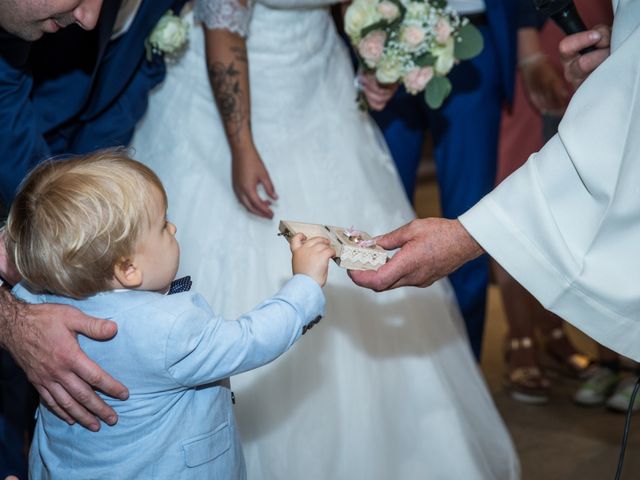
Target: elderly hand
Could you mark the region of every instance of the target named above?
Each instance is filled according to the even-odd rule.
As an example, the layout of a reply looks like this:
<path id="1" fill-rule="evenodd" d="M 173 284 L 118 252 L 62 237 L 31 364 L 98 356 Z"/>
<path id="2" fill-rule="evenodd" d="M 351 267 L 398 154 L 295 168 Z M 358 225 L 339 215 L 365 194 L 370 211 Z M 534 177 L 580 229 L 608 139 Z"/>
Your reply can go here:
<path id="1" fill-rule="evenodd" d="M 564 67 L 565 79 L 577 88 L 609 55 L 610 51 L 611 27 L 603 25 L 599 25 L 590 30 L 570 35 L 562 39 L 559 45 L 560 56 Z M 591 46 L 598 48 L 594 51 L 581 55 L 580 51 Z"/>
<path id="2" fill-rule="evenodd" d="M 115 380 L 101 369 L 82 352 L 76 338 L 78 333 L 97 340 L 108 340 L 116 334 L 117 326 L 112 322 L 89 317 L 73 307 L 52 304 L 28 305 L 19 302 L 3 287 L 0 292 L 0 334 L 3 347 L 9 351 L 38 391 L 44 403 L 61 418 L 71 425 L 77 421 L 90 430 L 97 431 L 100 427 L 99 418 L 111 425 L 117 423 L 117 414 L 93 391 L 93 387 L 110 396 L 124 400 L 128 398 L 128 392 L 125 386 Z"/>
<path id="3" fill-rule="evenodd" d="M 386 105 L 393 96 L 399 87 L 399 83 L 387 84 L 380 84 L 373 73 L 358 73 L 358 79 L 368 104 L 371 110 L 380 111 L 384 109 Z"/>
<path id="4" fill-rule="evenodd" d="M 455 270 L 468 261 L 477 257 L 483 253 L 482 249 L 468 233 L 459 221 L 436 218 L 417 219 L 391 232 L 376 238 L 377 244 L 388 250 L 399 248 L 401 249 L 384 265 L 376 271 L 348 271 L 355 284 L 378 291 L 387 290 L 403 286 L 412 286 L 425 287 Z"/>

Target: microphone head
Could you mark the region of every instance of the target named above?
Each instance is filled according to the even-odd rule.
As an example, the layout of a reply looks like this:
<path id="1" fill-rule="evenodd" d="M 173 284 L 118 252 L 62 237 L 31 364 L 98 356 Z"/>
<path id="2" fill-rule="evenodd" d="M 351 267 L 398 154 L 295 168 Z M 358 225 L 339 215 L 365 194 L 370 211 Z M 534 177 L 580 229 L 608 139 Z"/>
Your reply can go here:
<path id="1" fill-rule="evenodd" d="M 572 0 L 532 0 L 535 7 L 539 11 L 545 15 L 550 17 L 572 6 Z"/>

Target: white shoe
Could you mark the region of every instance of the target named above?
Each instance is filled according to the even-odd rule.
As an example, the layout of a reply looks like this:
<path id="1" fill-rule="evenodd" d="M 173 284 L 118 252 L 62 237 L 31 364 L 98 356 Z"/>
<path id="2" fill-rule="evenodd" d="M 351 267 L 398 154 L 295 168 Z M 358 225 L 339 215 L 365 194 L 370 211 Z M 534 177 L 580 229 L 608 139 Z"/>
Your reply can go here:
<path id="1" fill-rule="evenodd" d="M 631 398 L 638 377 L 628 377 L 619 382 L 613 394 L 609 398 L 606 403 L 607 407 L 613 410 L 621 412 L 627 412 Z M 640 409 L 640 391 L 636 396 L 632 409 L 634 412 Z"/>
<path id="2" fill-rule="evenodd" d="M 596 366 L 589 375 L 587 380 L 582 384 L 573 396 L 573 400 L 578 404 L 585 406 L 594 406 L 603 404 L 607 399 L 616 386 L 619 380 L 619 375 L 610 369 L 605 367 Z"/>

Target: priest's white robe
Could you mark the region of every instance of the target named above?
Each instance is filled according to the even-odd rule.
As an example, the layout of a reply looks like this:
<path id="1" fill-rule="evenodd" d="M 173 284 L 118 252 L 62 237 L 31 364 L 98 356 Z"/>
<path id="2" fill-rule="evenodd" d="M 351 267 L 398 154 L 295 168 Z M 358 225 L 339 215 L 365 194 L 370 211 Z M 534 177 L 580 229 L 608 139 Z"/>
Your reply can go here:
<path id="1" fill-rule="evenodd" d="M 483 248 L 546 307 L 571 323 L 602 344 L 640 362 L 640 0 L 614 0 L 614 16 L 611 56 L 594 71 L 576 92 L 560 125 L 558 134 L 499 186 L 460 218 L 461 223 Z"/>

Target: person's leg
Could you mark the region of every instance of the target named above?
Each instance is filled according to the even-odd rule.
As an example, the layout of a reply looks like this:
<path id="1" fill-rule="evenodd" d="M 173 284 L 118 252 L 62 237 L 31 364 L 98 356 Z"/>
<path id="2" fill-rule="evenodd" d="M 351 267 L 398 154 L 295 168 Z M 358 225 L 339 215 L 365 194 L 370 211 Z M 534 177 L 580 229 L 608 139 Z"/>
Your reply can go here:
<path id="1" fill-rule="evenodd" d="M 27 479 L 26 436 L 31 432 L 34 409 L 34 389 L 28 382 L 25 374 L 18 366 L 7 351 L 0 350 L 0 406 L 1 410 L 0 417 L 0 479 L 10 474 Z"/>
<path id="2" fill-rule="evenodd" d="M 372 112 L 372 116 L 382 131 L 410 202 L 413 204 L 417 171 L 421 158 L 426 126 L 426 118 L 421 107 L 422 98 L 410 95 L 401 87 L 382 112 Z"/>
<path id="3" fill-rule="evenodd" d="M 498 136 L 501 113 L 502 97 L 499 76 L 499 68 L 494 47 L 486 27 L 480 27 L 485 39 L 485 48 L 481 54 L 470 61 L 462 62 L 453 69 L 449 76 L 453 86 L 453 94 L 438 111 L 428 111 L 429 124 L 434 140 L 434 147 L 443 216 L 447 218 L 456 218 L 476 203 L 493 188 L 496 169 Z M 487 255 L 468 263 L 449 276 L 463 314 L 472 347 L 476 357 L 480 356 L 486 304 L 486 292 L 489 274 L 489 265 Z"/>
<path id="4" fill-rule="evenodd" d="M 539 365 L 537 340 L 535 336 L 535 309 L 536 300 L 501 267 L 496 262 L 492 262 L 493 273 L 502 293 L 502 300 L 508 327 L 505 349 L 505 360 L 507 364 L 507 379 L 509 391 L 514 399 L 528 403 L 544 403 L 548 401 L 551 386 L 550 382 L 544 375 Z"/>
<path id="5" fill-rule="evenodd" d="M 599 354 L 603 360 L 604 364 L 608 368 L 619 369 L 616 371 L 625 370 L 630 370 L 617 384 L 613 393 L 606 401 L 607 408 L 619 412 L 626 412 L 630 406 L 631 401 L 636 384 L 640 375 L 640 365 L 633 361 L 631 367 L 623 367 L 621 363 L 621 357 L 616 353 L 599 345 Z M 634 412 L 640 409 L 640 394 L 635 397 L 633 405 L 631 407 Z"/>
<path id="6" fill-rule="evenodd" d="M 548 353 L 556 367 L 566 374 L 573 377 L 584 378 L 588 375 L 593 363 L 587 355 L 577 350 L 567 335 L 564 328 L 564 321 L 559 317 L 553 313 L 545 309 L 538 301 L 534 300 L 531 311 L 534 321 L 539 328 L 542 338 L 545 350 Z"/>
<path id="7" fill-rule="evenodd" d="M 590 371 L 586 381 L 580 385 L 573 398 L 576 403 L 585 406 L 594 406 L 603 404 L 613 392 L 620 379 L 620 363 L 618 354 L 599 344 L 598 345 L 598 364 Z"/>

